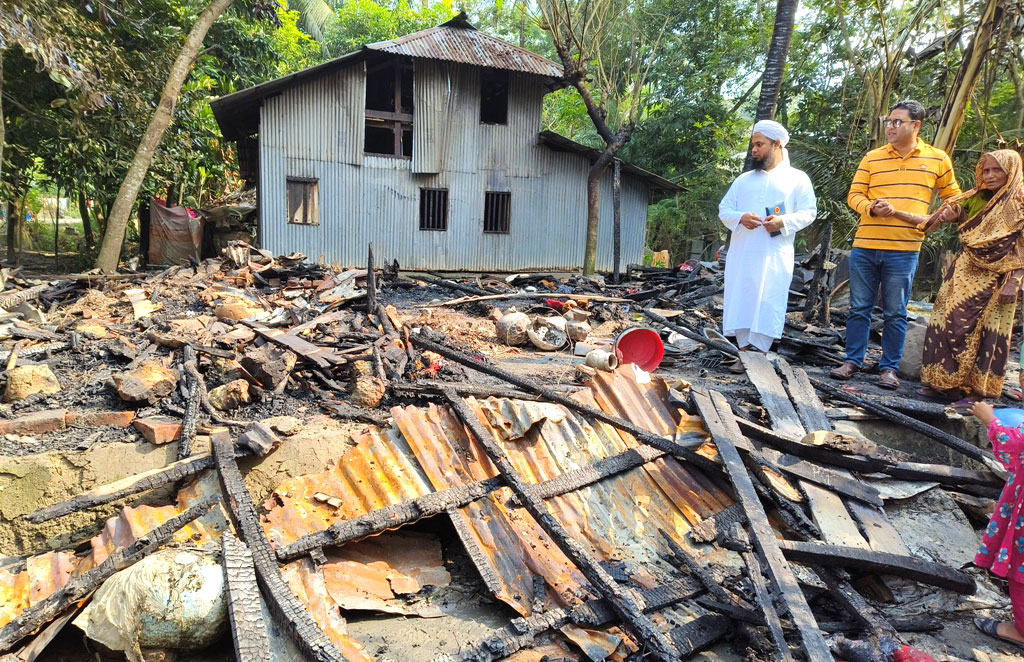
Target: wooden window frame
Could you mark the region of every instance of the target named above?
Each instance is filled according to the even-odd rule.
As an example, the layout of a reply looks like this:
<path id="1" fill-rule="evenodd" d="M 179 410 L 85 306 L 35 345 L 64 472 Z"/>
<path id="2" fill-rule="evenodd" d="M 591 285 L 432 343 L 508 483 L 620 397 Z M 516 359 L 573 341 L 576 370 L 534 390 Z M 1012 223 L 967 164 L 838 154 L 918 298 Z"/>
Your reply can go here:
<path id="1" fill-rule="evenodd" d="M 286 189 L 287 223 L 291 225 L 315 227 L 320 226 L 320 211 L 319 178 L 286 176 Z M 304 189 L 302 209 L 304 221 L 294 221 L 294 213 L 291 208 L 291 197 L 288 191 L 290 184 L 302 184 Z M 316 218 L 310 219 L 311 214 Z M 316 203 L 311 205 L 311 201 Z"/>
<path id="2" fill-rule="evenodd" d="M 364 139 L 364 154 L 378 156 L 406 159 L 411 159 L 411 154 L 407 155 L 403 153 L 403 135 L 406 130 L 413 131 L 413 112 L 402 112 L 403 74 L 407 71 L 413 71 L 411 66 L 400 62 L 388 61 L 366 70 L 367 85 L 370 77 L 375 71 L 388 68 L 393 69 L 394 81 L 394 94 L 392 110 L 388 111 L 369 109 L 364 107 L 366 125 L 390 129 L 393 135 L 392 152 L 387 153 L 367 151 Z"/>

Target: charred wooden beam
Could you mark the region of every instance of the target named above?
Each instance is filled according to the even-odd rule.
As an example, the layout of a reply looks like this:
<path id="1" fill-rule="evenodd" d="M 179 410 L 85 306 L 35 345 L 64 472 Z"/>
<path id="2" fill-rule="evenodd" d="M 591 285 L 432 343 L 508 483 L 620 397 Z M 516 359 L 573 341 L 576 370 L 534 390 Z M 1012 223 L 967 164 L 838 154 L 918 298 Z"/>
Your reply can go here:
<path id="1" fill-rule="evenodd" d="M 775 458 L 774 464 L 779 470 L 828 489 L 838 494 L 855 499 L 874 506 L 881 507 L 885 504 L 876 489 L 846 474 L 837 472 L 818 465 L 800 460 L 793 456 L 783 454 Z"/>
<path id="2" fill-rule="evenodd" d="M 453 410 L 476 439 L 504 478 L 524 509 L 529 513 L 555 544 L 612 606 L 638 643 L 649 646 L 654 657 L 665 662 L 676 660 L 679 654 L 672 643 L 643 612 L 642 598 L 634 590 L 618 586 L 616 582 L 583 545 L 569 535 L 563 526 L 549 512 L 543 500 L 533 495 L 505 452 L 464 400 L 453 392 L 449 392 L 446 396 Z"/>
<path id="3" fill-rule="evenodd" d="M 151 530 L 130 544 L 115 552 L 103 563 L 68 582 L 65 586 L 24 611 L 0 629 L 0 652 L 7 651 L 23 638 L 31 634 L 60 613 L 95 590 L 108 578 L 118 571 L 127 568 L 156 550 L 171 539 L 176 531 L 203 515 L 220 500 L 216 497 L 208 497 L 198 502 L 183 512 Z"/>
<path id="4" fill-rule="evenodd" d="M 899 639 L 895 629 L 874 606 L 869 603 L 850 583 L 828 568 L 818 565 L 810 566 L 828 588 L 831 594 L 850 616 L 867 631 L 871 637 L 887 636 L 894 639 Z"/>
<path id="5" fill-rule="evenodd" d="M 366 303 L 368 311 L 375 311 L 377 304 L 377 294 L 374 253 L 372 241 L 370 242 L 368 248 L 367 266 L 366 287 Z"/>
<path id="6" fill-rule="evenodd" d="M 276 551 L 279 559 L 284 562 L 300 557 L 314 549 L 342 544 L 468 505 L 505 485 L 504 479 L 499 476 L 485 480 L 432 493 L 374 511 L 333 525 L 328 529 L 310 534 Z M 530 486 L 529 490 L 535 498 L 545 499 L 575 491 L 609 477 L 632 469 L 663 456 L 665 453 L 646 447 L 638 447 L 594 462 L 587 466 Z"/>
<path id="7" fill-rule="evenodd" d="M 746 609 L 730 604 L 725 604 L 711 599 L 705 596 L 697 598 L 697 603 L 704 608 L 717 612 L 738 622 L 762 627 L 766 625 L 765 618 L 760 611 L 753 609 Z M 944 627 L 942 622 L 928 614 L 922 616 L 900 619 L 893 619 L 887 622 L 896 632 L 926 632 L 940 630 Z M 859 633 L 867 629 L 864 623 L 860 620 L 852 621 L 820 621 L 818 624 L 821 631 L 831 633 Z M 783 620 L 782 625 L 784 630 L 796 632 L 789 620 Z"/>
<path id="8" fill-rule="evenodd" d="M 433 285 L 450 289 L 466 293 L 472 295 L 480 295 L 487 296 L 496 294 L 495 292 L 462 284 L 433 272 L 426 272 L 433 277 L 428 278 L 421 274 L 408 274 L 408 277 L 417 280 Z"/>
<path id="9" fill-rule="evenodd" d="M 831 430 L 832 426 L 824 407 L 818 397 L 805 371 L 800 368 L 794 368 L 784 359 L 780 357 L 775 360 L 775 366 L 785 379 L 788 392 L 792 401 L 795 405 L 800 420 L 806 431 Z"/>
<path id="10" fill-rule="evenodd" d="M 181 460 L 188 457 L 191 453 L 191 447 L 195 437 L 201 403 L 200 383 L 202 379 L 198 372 L 196 352 L 189 343 L 183 347 L 184 368 L 187 382 L 187 398 L 181 433 L 178 444 L 177 459 Z"/>
<path id="11" fill-rule="evenodd" d="M 779 540 L 778 545 L 786 558 L 798 563 L 824 565 L 832 567 L 836 566 L 904 577 L 922 583 L 952 590 L 962 594 L 972 594 L 976 589 L 975 581 L 969 574 L 940 564 L 913 557 L 822 543 Z"/>
<path id="12" fill-rule="evenodd" d="M 483 398 L 492 397 L 535 401 L 540 398 L 537 394 L 519 390 L 469 384 L 450 384 L 451 388 L 461 396 L 471 396 Z M 393 394 L 400 397 L 436 399 L 443 397 L 442 390 L 450 386 L 448 384 L 418 381 L 414 384 L 396 384 L 392 386 Z"/>
<path id="13" fill-rule="evenodd" d="M 669 636 L 679 652 L 680 659 L 687 658 L 713 644 L 732 630 L 731 620 L 718 614 L 704 614 L 689 622 L 670 631 Z M 637 657 L 631 659 L 644 659 L 642 651 Z"/>
<path id="14" fill-rule="evenodd" d="M 722 603 L 731 604 L 744 609 L 750 609 L 751 605 L 738 596 L 728 591 L 720 585 L 705 567 L 695 558 L 675 541 L 665 530 L 659 528 L 659 533 L 665 541 L 674 558 L 687 569 L 694 578 L 707 590 L 709 594 Z"/>
<path id="15" fill-rule="evenodd" d="M 23 516 L 25 520 L 38 524 L 69 514 L 115 501 L 139 493 L 177 482 L 202 471 L 214 467 L 212 455 L 203 454 L 173 463 L 168 466 L 125 478 L 78 495 L 70 499 L 43 508 Z"/>
<path id="16" fill-rule="evenodd" d="M 730 406 L 721 394 L 713 391 L 709 393 L 694 388 L 691 396 L 725 464 L 736 493 L 749 521 L 754 545 L 765 560 L 769 575 L 781 599 L 786 606 L 797 629 L 810 662 L 831 662 L 832 656 L 818 628 L 812 613 L 792 571 L 782 554 L 779 544 L 737 449 L 737 442 L 743 444 L 742 436 Z"/>
<path id="17" fill-rule="evenodd" d="M 653 434 L 625 420 L 562 395 L 551 389 L 482 362 L 440 343 L 427 339 L 422 332 L 411 336 L 412 341 L 423 348 L 478 371 L 499 378 L 524 390 L 538 394 L 545 399 L 629 433 L 640 442 L 693 463 L 698 466 L 708 466 L 707 460 L 697 455 L 692 449 L 701 443 L 695 439 L 688 447 Z"/>
<path id="18" fill-rule="evenodd" d="M 532 644 L 537 637 L 545 632 L 560 628 L 570 623 L 590 628 L 602 627 L 618 621 L 617 615 L 607 601 L 599 599 L 588 601 L 572 609 L 558 608 L 526 618 L 516 618 L 508 625 L 464 647 L 462 652 L 454 662 L 493 662 L 507 657 Z M 666 609 L 701 593 L 703 588 L 696 582 L 685 577 L 665 585 L 641 591 L 641 595 L 646 605 L 645 614 Z"/>
<path id="19" fill-rule="evenodd" d="M 36 299 L 52 287 L 52 285 L 47 283 L 22 290 L 15 291 L 8 293 L 0 294 L 0 308 L 7 310 L 22 303 Z"/>
<path id="20" fill-rule="evenodd" d="M 271 662 L 269 639 L 264 622 L 259 589 L 255 573 L 253 557 L 247 547 L 230 532 L 226 530 L 222 535 L 223 565 L 226 579 L 227 609 L 232 631 L 234 647 L 238 662 Z"/>
<path id="21" fill-rule="evenodd" d="M 277 345 L 294 352 L 301 359 L 312 364 L 321 369 L 330 369 L 333 365 L 347 363 L 349 359 L 338 355 L 330 349 L 317 346 L 299 337 L 291 335 L 284 331 L 263 326 L 255 322 L 243 320 L 241 323 L 246 325 L 261 336 Z"/>
<path id="22" fill-rule="evenodd" d="M 982 450 L 951 434 L 882 405 L 839 389 L 831 385 L 816 379 L 810 379 L 815 388 L 832 398 L 855 405 L 869 412 L 913 430 L 988 466 L 988 461 L 994 462 Z"/>
<path id="23" fill-rule="evenodd" d="M 737 419 L 740 427 L 744 432 L 780 450 L 813 461 L 865 473 L 880 472 L 899 479 L 932 481 L 951 486 L 974 485 L 997 487 L 1004 485 L 1004 481 L 992 472 L 964 469 L 942 465 L 913 462 L 893 461 L 886 458 L 849 454 L 823 447 L 810 445 L 780 434 L 750 421 Z"/>
<path id="24" fill-rule="evenodd" d="M 281 574 L 274 552 L 259 521 L 258 516 L 235 460 L 233 446 L 227 433 L 217 432 L 212 439 L 213 452 L 222 485 L 232 517 L 243 541 L 247 544 L 252 554 L 258 582 L 264 593 L 269 609 L 306 658 L 315 662 L 345 662 L 345 658 L 315 622 L 308 611 L 291 590 Z"/>
<path id="25" fill-rule="evenodd" d="M 748 378 L 759 394 L 762 405 L 770 416 L 773 429 L 781 433 L 802 437 L 805 431 L 800 419 L 774 367 L 762 353 L 750 351 L 741 351 L 740 356 Z"/>
<path id="26" fill-rule="evenodd" d="M 19 358 L 31 358 L 37 356 L 48 354 L 52 352 L 65 350 L 71 347 L 71 343 L 62 341 L 43 343 L 15 351 Z M 0 362 L 5 363 L 9 360 L 14 350 L 2 350 L 0 353 Z"/>
<path id="27" fill-rule="evenodd" d="M 762 572 L 762 567 L 757 556 L 749 547 L 740 553 L 747 570 L 747 576 L 753 588 L 757 601 L 763 612 L 766 624 L 775 647 L 775 660 L 792 661 L 792 654 L 786 641 L 780 619 L 770 592 Z M 744 544 L 750 544 L 743 529 L 737 525 Z"/>

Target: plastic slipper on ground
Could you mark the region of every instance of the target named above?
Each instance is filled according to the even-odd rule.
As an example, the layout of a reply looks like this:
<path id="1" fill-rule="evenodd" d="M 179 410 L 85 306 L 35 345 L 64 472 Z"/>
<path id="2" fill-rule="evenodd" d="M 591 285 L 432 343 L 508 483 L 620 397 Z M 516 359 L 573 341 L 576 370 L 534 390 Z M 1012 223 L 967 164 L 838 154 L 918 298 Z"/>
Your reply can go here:
<path id="1" fill-rule="evenodd" d="M 1002 636 L 998 634 L 998 629 L 999 621 L 990 618 L 980 617 L 975 617 L 973 621 L 976 627 L 984 633 L 992 637 L 1001 641 L 1015 646 L 1024 651 L 1024 643 L 1013 640 Z"/>
<path id="2" fill-rule="evenodd" d="M 1020 402 L 1024 399 L 1024 395 L 1021 388 L 1014 388 L 1008 390 L 1004 392 L 1004 397 L 1010 400 Z"/>
<path id="3" fill-rule="evenodd" d="M 954 401 L 956 397 L 952 397 L 929 386 L 925 386 L 915 391 L 917 395 L 930 401 L 946 404 Z"/>

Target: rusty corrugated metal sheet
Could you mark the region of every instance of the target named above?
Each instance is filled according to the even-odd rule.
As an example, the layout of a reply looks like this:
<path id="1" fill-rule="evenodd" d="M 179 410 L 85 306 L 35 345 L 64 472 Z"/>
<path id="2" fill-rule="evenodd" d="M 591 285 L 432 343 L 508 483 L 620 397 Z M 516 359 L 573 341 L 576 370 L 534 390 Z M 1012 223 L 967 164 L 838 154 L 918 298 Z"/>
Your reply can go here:
<path id="1" fill-rule="evenodd" d="M 365 45 L 366 49 L 417 58 L 429 58 L 497 69 L 521 72 L 560 79 L 563 72 L 559 65 L 529 51 L 478 31 L 467 24 L 456 25 L 446 24 L 394 39 Z"/>

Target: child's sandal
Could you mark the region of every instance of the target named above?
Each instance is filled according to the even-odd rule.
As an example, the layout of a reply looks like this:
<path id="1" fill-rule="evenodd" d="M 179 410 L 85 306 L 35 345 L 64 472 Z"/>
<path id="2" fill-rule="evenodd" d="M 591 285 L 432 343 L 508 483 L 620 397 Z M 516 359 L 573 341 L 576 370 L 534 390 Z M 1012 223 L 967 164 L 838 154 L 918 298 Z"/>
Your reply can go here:
<path id="1" fill-rule="evenodd" d="M 1024 643 L 1013 640 L 1002 636 L 998 634 L 998 629 L 999 621 L 990 618 L 980 617 L 975 617 L 973 621 L 976 627 L 984 633 L 1003 642 L 1014 645 L 1023 650 L 1024 650 Z"/>

